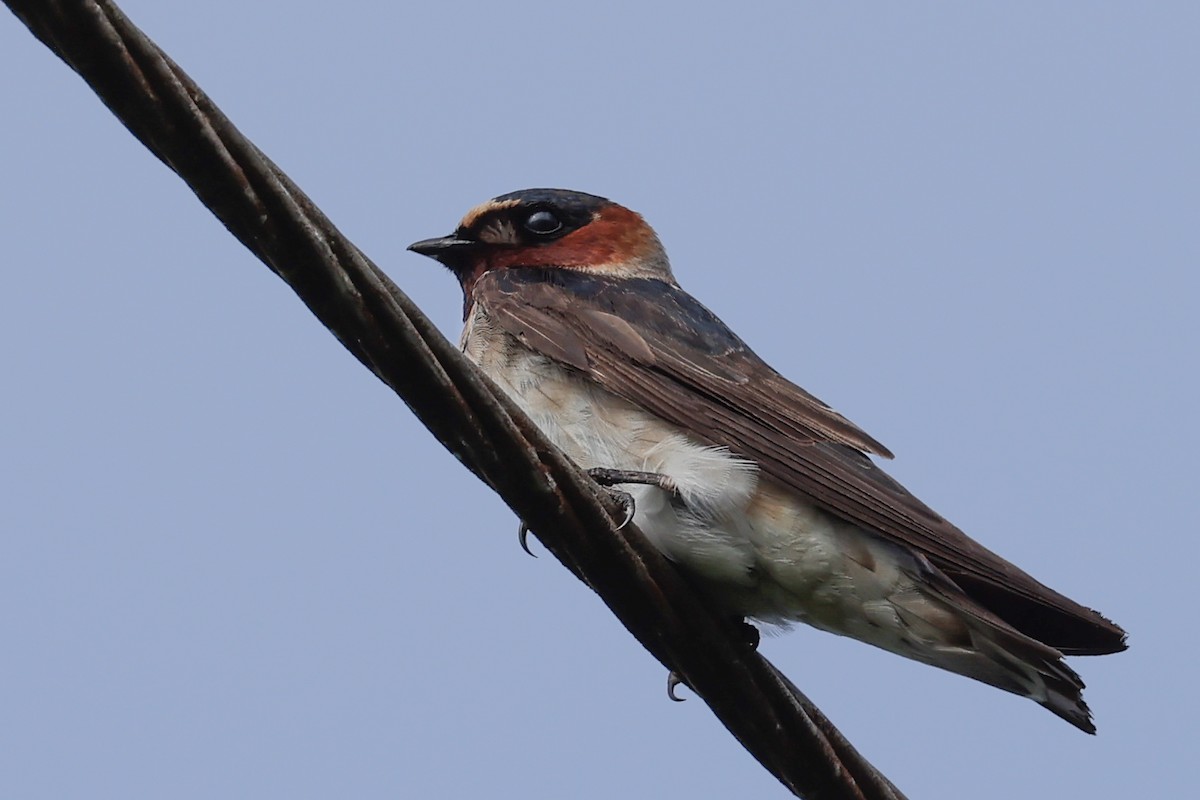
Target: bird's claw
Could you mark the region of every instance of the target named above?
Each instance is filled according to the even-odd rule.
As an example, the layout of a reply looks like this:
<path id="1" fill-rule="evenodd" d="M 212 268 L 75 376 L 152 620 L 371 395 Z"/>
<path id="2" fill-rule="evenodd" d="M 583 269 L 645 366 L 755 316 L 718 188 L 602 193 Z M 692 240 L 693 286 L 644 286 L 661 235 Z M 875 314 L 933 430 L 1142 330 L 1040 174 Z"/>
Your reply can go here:
<path id="1" fill-rule="evenodd" d="M 624 512 L 624 517 L 620 523 L 616 526 L 617 530 L 623 529 L 634 517 L 636 506 L 633 496 L 629 493 L 619 489 L 608 487 L 607 490 L 613 498 L 622 508 Z"/>
<path id="2" fill-rule="evenodd" d="M 518 534 L 519 543 L 522 550 L 531 557 L 537 558 L 537 555 L 532 552 L 528 544 L 527 538 L 530 530 L 527 524 L 522 520 L 519 527 Z"/>
<path id="3" fill-rule="evenodd" d="M 687 698 L 682 698 L 676 695 L 675 690 L 678 686 L 683 685 L 687 686 L 686 682 L 678 672 L 673 670 L 669 672 L 667 683 L 667 694 L 670 699 L 675 702 L 684 702 Z"/>

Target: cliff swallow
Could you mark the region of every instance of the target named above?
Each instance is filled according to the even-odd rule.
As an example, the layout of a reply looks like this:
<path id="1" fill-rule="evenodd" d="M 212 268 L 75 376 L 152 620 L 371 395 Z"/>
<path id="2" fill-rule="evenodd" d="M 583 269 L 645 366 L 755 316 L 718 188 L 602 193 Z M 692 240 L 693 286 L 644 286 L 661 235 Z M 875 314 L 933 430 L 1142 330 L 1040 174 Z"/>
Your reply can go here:
<path id="1" fill-rule="evenodd" d="M 652 543 L 730 613 L 780 625 L 800 621 L 1028 697 L 1087 733 L 1095 732 L 1079 678 L 1062 656 L 1113 653 L 1125 649 L 1125 633 L 1115 623 L 1046 586 L 965 535 L 878 468 L 868 456 L 892 457 L 886 448 L 843 416 L 772 369 L 710 311 L 678 286 L 659 238 L 639 214 L 601 197 L 559 189 L 531 189 L 500 196 L 471 210 L 450 236 L 415 242 L 409 249 L 440 261 L 458 278 L 465 298 L 461 347 L 581 468 L 648 472 L 665 480 L 625 486 L 634 499 L 634 521 Z"/>

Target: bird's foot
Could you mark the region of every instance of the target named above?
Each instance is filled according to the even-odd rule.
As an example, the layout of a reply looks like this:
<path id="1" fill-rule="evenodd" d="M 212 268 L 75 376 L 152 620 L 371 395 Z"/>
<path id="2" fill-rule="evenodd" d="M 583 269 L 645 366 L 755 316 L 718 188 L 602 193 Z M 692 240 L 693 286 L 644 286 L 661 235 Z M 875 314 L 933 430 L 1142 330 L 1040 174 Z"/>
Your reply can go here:
<path id="1" fill-rule="evenodd" d="M 678 488 L 673 479 L 666 475 L 654 472 L 605 468 L 592 468 L 587 470 L 587 474 L 595 481 L 608 489 L 611 496 L 621 505 L 625 512 L 624 520 L 617 526 L 619 530 L 631 521 L 635 512 L 635 504 L 632 494 L 614 487 L 624 484 L 652 485 L 660 488 L 674 496 L 679 496 Z"/>
<path id="2" fill-rule="evenodd" d="M 616 527 L 618 531 L 625 527 L 632 519 L 635 513 L 635 502 L 633 496 L 628 492 L 617 488 L 606 486 L 605 490 L 616 503 L 621 506 L 623 516 L 620 522 Z"/>
<path id="3" fill-rule="evenodd" d="M 615 501 L 622 507 L 624 517 L 616 529 L 621 530 L 631 521 L 635 513 L 635 501 L 631 494 L 616 487 L 621 484 L 636 484 L 657 486 L 673 495 L 678 496 L 678 490 L 673 480 L 666 475 L 645 471 L 623 470 L 604 468 L 591 468 L 586 473 L 595 481 L 606 488 Z M 533 557 L 537 557 L 531 550 L 528 543 L 529 526 L 522 520 L 518 530 L 518 539 L 522 550 Z"/>

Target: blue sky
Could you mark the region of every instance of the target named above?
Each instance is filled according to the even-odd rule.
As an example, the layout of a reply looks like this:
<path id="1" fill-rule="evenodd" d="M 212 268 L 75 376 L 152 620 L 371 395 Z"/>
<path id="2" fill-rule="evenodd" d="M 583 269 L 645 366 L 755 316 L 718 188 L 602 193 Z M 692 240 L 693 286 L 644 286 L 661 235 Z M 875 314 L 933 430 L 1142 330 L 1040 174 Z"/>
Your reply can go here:
<path id="1" fill-rule="evenodd" d="M 781 371 L 828 401 L 898 454 L 889 471 L 980 541 L 1129 629 L 1132 650 L 1119 656 L 1076 660 L 1101 733 L 1087 738 L 1028 701 L 810 629 L 764 640 L 762 647 L 910 797 L 1155 796 L 1185 792 L 1194 750 L 1197 651 L 1189 600 L 1196 557 L 1198 159 L 1195 4 L 760 4 L 752 11 L 622 3 L 582 8 L 513 3 L 125 2 L 121 5 L 440 325 L 457 337 L 460 302 L 452 277 L 404 246 L 449 231 L 470 205 L 514 188 L 553 185 L 602 194 L 644 213 L 663 238 L 680 281 Z M 458 463 L 106 111 L 87 88 L 10 17 L 0 18 L 0 209 L 6 234 L 0 341 L 5 384 L 0 431 L 0 796 L 21 798 L 138 797 L 785 796 L 698 701 L 667 702 L 664 671 L 554 559 L 520 553 L 514 516 Z"/>

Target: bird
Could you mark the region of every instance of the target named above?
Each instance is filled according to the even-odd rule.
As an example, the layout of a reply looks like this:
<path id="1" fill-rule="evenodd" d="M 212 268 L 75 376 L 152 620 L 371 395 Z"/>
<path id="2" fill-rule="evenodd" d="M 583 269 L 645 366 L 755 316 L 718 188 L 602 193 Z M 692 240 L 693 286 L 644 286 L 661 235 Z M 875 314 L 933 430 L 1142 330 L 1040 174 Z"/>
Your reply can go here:
<path id="1" fill-rule="evenodd" d="M 1096 731 L 1080 677 L 1063 656 L 1112 654 L 1126 649 L 1126 633 L 1115 623 L 1047 586 L 977 542 L 916 498 L 871 459 L 893 457 L 888 449 L 835 410 L 770 367 L 713 313 L 679 286 L 660 238 L 641 215 L 603 197 L 570 190 L 538 187 L 500 195 L 469 210 L 451 235 L 415 241 L 408 249 L 442 263 L 458 279 L 463 295 L 462 351 L 581 469 L 627 477 L 634 523 L 647 539 L 721 609 L 735 617 L 783 628 L 799 621 L 1029 698 L 1088 734 Z"/>

